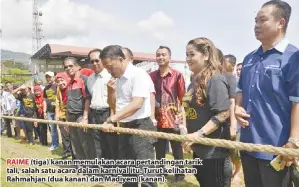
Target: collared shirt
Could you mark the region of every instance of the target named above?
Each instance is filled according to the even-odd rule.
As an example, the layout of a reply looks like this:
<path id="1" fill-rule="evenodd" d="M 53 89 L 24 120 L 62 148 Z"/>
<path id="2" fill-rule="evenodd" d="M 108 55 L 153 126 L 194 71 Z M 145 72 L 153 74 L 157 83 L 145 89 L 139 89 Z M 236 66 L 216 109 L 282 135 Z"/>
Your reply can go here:
<path id="1" fill-rule="evenodd" d="M 242 127 L 240 140 L 244 142 L 260 144 L 268 144 L 280 147 L 284 145 L 288 140 L 290 131 L 292 102 L 299 102 L 299 52 L 297 48 L 289 43 L 287 39 L 283 39 L 273 48 L 263 53 L 262 47 L 251 53 L 245 57 L 238 86 L 237 91 L 242 92 L 243 98 L 243 106 L 247 113 L 251 115 L 249 119 L 249 127 L 243 128 Z M 261 159 L 272 160 L 274 155 L 259 152 L 248 152 L 248 154 Z"/>
<path id="2" fill-rule="evenodd" d="M 156 100 L 159 106 L 159 110 L 156 110 L 156 118 L 158 122 L 158 128 L 175 128 L 178 122 L 178 115 L 180 111 L 180 106 L 182 102 L 182 99 L 185 93 L 185 84 L 183 76 L 181 73 L 173 69 L 171 69 L 165 77 L 161 77 L 159 69 L 150 73 L 151 78 L 154 83 L 156 92 Z"/>
<path id="3" fill-rule="evenodd" d="M 95 109 L 100 109 L 109 108 L 109 106 L 107 102 L 107 84 L 111 77 L 111 76 L 106 69 L 104 69 L 99 73 L 95 73 L 88 77 L 87 86 L 88 90 L 91 95 L 91 101 L 90 108 Z"/>
<path id="4" fill-rule="evenodd" d="M 150 97 L 151 87 L 151 80 L 149 76 L 145 71 L 140 68 L 134 66 L 133 64 L 129 63 L 125 71 L 125 72 L 121 78 L 117 79 L 116 84 L 116 110 L 117 112 L 121 110 L 127 106 L 128 104 L 132 102 L 133 97 L 141 97 L 145 99 L 143 104 L 141 108 L 135 113 L 133 115 L 126 118 L 122 120 L 119 121 L 122 122 L 129 122 L 138 119 L 147 118 L 145 117 L 150 117 L 151 113 Z"/>
<path id="5" fill-rule="evenodd" d="M 82 75 L 78 72 L 73 80 L 70 81 L 67 86 L 67 99 L 68 97 L 67 104 L 67 112 L 71 114 L 83 114 L 84 110 L 84 106 L 85 102 L 86 99 L 90 99 L 90 95 L 87 88 L 87 77 L 83 75 Z"/>

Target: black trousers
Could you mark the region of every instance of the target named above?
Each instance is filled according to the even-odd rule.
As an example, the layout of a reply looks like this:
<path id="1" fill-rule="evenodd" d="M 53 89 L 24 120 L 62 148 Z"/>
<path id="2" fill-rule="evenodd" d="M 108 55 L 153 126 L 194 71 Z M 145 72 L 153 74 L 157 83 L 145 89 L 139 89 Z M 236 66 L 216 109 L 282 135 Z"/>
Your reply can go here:
<path id="1" fill-rule="evenodd" d="M 10 119 L 4 119 L 6 130 L 7 131 L 7 135 L 8 137 L 12 137 L 12 127 L 11 129 L 12 120 Z"/>
<path id="2" fill-rule="evenodd" d="M 40 138 L 40 132 L 39 123 L 37 127 L 33 126 L 34 133 L 35 137 L 35 141 L 36 140 Z"/>
<path id="3" fill-rule="evenodd" d="M 143 160 L 150 159 L 154 160 L 155 158 L 154 147 L 153 145 L 156 141 L 156 139 L 148 137 L 144 137 L 136 135 L 124 134 L 119 134 L 118 141 L 118 154 L 120 159 L 124 159 Z M 120 123 L 121 127 L 138 129 L 152 131 L 156 131 L 156 127 L 154 127 L 150 118 L 143 118 L 145 119 L 140 119 L 136 120 L 126 123 Z M 141 184 L 142 187 L 157 187 L 157 183 L 155 182 L 146 182 Z M 124 182 L 123 187 L 138 187 L 138 183 L 125 183 Z M 142 169 L 144 167 L 154 168 L 156 166 L 152 165 L 144 165 L 142 166 L 138 166 Z M 154 174 L 142 174 L 145 176 L 150 176 L 152 177 L 156 175 Z M 136 176 L 136 174 L 130 174 L 130 176 Z"/>
<path id="4" fill-rule="evenodd" d="M 117 159 L 118 141 L 118 137 L 116 133 L 108 133 L 95 129 L 91 129 L 92 131 L 92 135 L 94 140 L 96 153 L 96 157 L 98 158 L 113 159 Z M 97 110 L 91 109 L 90 118 L 90 122 L 93 124 L 103 124 L 107 119 L 110 115 L 110 110 L 109 108 L 101 110 Z"/>
<path id="5" fill-rule="evenodd" d="M 166 154 L 166 150 L 167 144 L 169 141 L 169 140 L 163 139 L 158 139 L 158 141 L 155 147 L 156 149 L 156 159 L 160 159 L 165 158 Z M 181 142 L 170 140 L 170 144 L 171 144 L 172 152 L 175 160 L 176 159 L 184 159 L 184 157 Z M 173 129 L 158 128 L 158 132 L 162 132 L 169 133 L 179 134 L 179 132 L 178 132 Z M 178 167 L 182 168 L 185 166 L 179 166 Z M 185 175 L 183 174 L 175 174 L 178 175 Z"/>
<path id="6" fill-rule="evenodd" d="M 66 155 L 72 155 L 73 157 L 72 147 L 71 143 L 70 132 L 68 132 L 65 128 L 65 126 L 60 125 L 59 127 L 61 134 L 62 139 L 62 143 L 64 151 L 63 154 Z M 66 120 L 62 120 L 60 121 L 64 121 Z"/>
<path id="7" fill-rule="evenodd" d="M 26 133 L 29 143 L 33 143 L 33 133 L 34 129 L 33 131 L 34 127 L 34 123 L 33 122 L 29 122 L 25 121 L 25 129 Z"/>
<path id="8" fill-rule="evenodd" d="M 40 137 L 40 141 L 41 145 L 46 146 L 48 146 L 47 137 L 47 124 L 39 123 L 38 126 L 39 124 Z"/>
<path id="9" fill-rule="evenodd" d="M 290 173 L 288 167 L 281 171 L 278 171 L 274 170 L 270 164 L 271 161 L 267 160 L 258 159 L 247 154 L 243 152 L 241 152 L 241 158 L 244 176 L 244 179 L 246 187 L 292 187 L 292 185 L 290 181 Z"/>
<path id="10" fill-rule="evenodd" d="M 93 159 L 96 157 L 96 153 L 94 147 L 94 141 L 92 137 L 91 131 L 89 130 L 86 132 L 84 132 L 82 128 L 70 127 L 69 126 L 71 144 L 73 153 L 74 153 L 75 159 L 81 160 L 84 159 Z M 72 122 L 76 122 L 80 123 L 81 122 L 83 118 L 82 114 L 67 114 L 67 121 Z"/>
<path id="11" fill-rule="evenodd" d="M 294 187 L 299 187 L 299 172 L 295 167 L 293 164 L 291 167 L 290 165 L 290 172 L 291 180 L 293 183 Z"/>
<path id="12" fill-rule="evenodd" d="M 198 165 L 192 166 L 197 169 L 197 174 L 195 174 L 195 176 L 200 185 L 200 187 L 229 187 L 231 186 L 232 166 L 231 161 L 229 156 L 225 158 L 211 159 L 202 159 L 202 165 Z M 194 152 L 193 154 L 193 159 L 198 158 Z"/>

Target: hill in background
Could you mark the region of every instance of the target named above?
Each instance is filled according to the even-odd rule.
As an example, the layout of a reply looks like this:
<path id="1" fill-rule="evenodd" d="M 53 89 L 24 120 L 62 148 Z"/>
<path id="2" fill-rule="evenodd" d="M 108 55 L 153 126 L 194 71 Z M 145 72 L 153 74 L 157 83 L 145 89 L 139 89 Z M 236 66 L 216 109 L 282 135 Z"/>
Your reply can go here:
<path id="1" fill-rule="evenodd" d="M 25 65 L 29 65 L 29 62 L 31 55 L 26 53 L 19 52 L 15 52 L 7 50 L 1 49 L 1 61 L 7 60 L 11 60 L 13 59 L 17 62 L 23 63 Z"/>

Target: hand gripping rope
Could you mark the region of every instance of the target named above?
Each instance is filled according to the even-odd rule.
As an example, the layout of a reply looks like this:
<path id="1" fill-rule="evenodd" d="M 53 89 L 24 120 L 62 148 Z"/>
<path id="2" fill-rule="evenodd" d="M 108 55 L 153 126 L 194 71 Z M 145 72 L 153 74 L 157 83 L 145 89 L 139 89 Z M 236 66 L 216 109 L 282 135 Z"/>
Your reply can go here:
<path id="1" fill-rule="evenodd" d="M 251 152 L 261 152 L 268 153 L 276 155 L 299 157 L 299 149 L 293 149 L 280 147 L 276 147 L 269 145 L 264 145 L 248 143 L 237 142 L 233 141 L 220 139 L 200 138 L 189 138 L 184 135 L 180 135 L 168 133 L 149 131 L 135 129 L 116 127 L 111 127 L 106 129 L 114 132 L 126 134 L 132 134 L 149 137 L 166 139 L 178 141 L 183 142 L 192 142 L 209 146 L 228 148 L 230 149 L 245 150 Z M 1 116 L 1 118 L 16 120 L 41 123 L 52 124 L 75 127 L 84 128 L 89 128 L 102 130 L 100 129 L 104 128 L 100 125 L 92 124 L 86 124 L 71 122 L 65 122 L 39 119 L 29 118 L 10 116 Z"/>

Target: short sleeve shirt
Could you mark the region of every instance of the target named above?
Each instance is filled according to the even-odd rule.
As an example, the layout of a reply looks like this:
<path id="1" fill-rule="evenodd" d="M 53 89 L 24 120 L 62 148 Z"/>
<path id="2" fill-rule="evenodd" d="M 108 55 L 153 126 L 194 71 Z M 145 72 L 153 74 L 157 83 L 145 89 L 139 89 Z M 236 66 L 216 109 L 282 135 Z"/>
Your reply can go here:
<path id="1" fill-rule="evenodd" d="M 33 94 L 30 94 L 26 96 L 20 95 L 18 97 L 22 103 L 23 109 L 23 115 L 26 117 L 30 117 L 30 118 L 34 117 L 38 117 L 36 115 L 37 109 L 36 107 L 34 98 L 35 98 Z"/>
<path id="2" fill-rule="evenodd" d="M 227 81 L 229 88 L 229 94 L 230 98 L 235 98 L 236 94 L 236 89 L 237 81 L 235 76 L 231 73 L 225 73 L 224 75 Z"/>
<path id="3" fill-rule="evenodd" d="M 133 115 L 119 121 L 122 122 L 129 122 L 137 119 L 141 119 L 149 117 L 151 114 L 150 95 L 151 85 L 151 81 L 150 77 L 143 69 L 136 67 L 130 63 L 129 63 L 125 72 L 123 76 L 117 79 L 116 84 L 116 111 L 120 111 L 130 103 L 132 102 L 133 97 L 141 97 L 145 99 L 143 104 L 141 108 L 135 113 Z"/>
<path id="4" fill-rule="evenodd" d="M 47 85 L 44 89 L 44 99 L 46 100 L 47 104 L 47 112 L 51 112 L 54 113 L 55 111 L 55 105 L 57 90 L 57 86 L 54 84 L 50 84 L 52 85 Z"/>
<path id="5" fill-rule="evenodd" d="M 196 99 L 194 93 L 194 85 L 191 83 L 188 90 L 183 98 L 183 105 L 185 109 L 188 133 L 192 133 L 197 131 L 201 129 L 211 118 L 219 113 L 219 112 L 229 110 L 230 103 L 229 98 L 228 89 L 228 85 L 227 81 L 225 77 L 221 75 L 214 75 L 208 82 L 206 90 L 207 96 L 206 102 L 204 106 L 200 106 L 196 103 Z M 207 146 L 198 144 L 194 144 L 192 148 L 195 153 L 199 157 L 203 159 L 214 158 L 223 158 L 229 156 L 229 150 L 224 148 Z M 230 139 L 229 130 L 229 119 L 216 130 L 212 133 L 208 135 L 209 138 L 222 139 Z"/>
<path id="6" fill-rule="evenodd" d="M 240 78 L 237 89 L 238 92 L 242 92 L 243 99 L 242 104 L 247 113 L 251 115 L 249 119 L 249 126 L 245 128 L 241 128 L 241 132 L 240 141 L 248 143 L 265 144 L 280 147 L 286 144 L 290 135 L 292 102 L 299 102 L 299 52 L 298 48 L 291 44 L 287 39 L 283 39 L 273 48 L 264 52 L 261 47 L 246 56 L 243 62 Z M 275 155 L 259 152 L 247 152 L 247 154 L 260 159 L 271 160 L 275 157 Z"/>
<path id="7" fill-rule="evenodd" d="M 83 114 L 84 110 L 84 106 L 86 99 L 90 99 L 90 97 L 91 97 L 87 87 L 87 81 L 88 77 L 80 74 L 81 73 L 78 73 L 75 78 L 68 83 L 67 88 L 67 112 L 71 114 Z"/>

